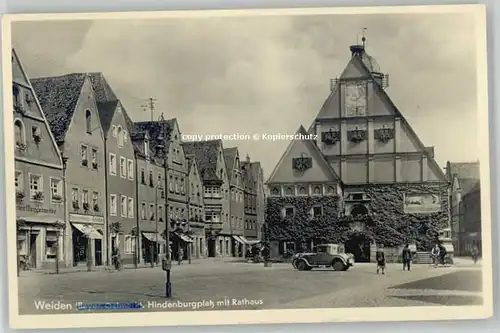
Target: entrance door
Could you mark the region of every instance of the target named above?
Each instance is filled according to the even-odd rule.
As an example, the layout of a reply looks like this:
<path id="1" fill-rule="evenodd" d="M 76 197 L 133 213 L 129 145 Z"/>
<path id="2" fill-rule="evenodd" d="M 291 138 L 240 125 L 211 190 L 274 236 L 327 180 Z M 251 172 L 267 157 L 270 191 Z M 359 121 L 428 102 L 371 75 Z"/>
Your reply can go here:
<path id="1" fill-rule="evenodd" d="M 102 240 L 100 239 L 96 239 L 94 240 L 95 248 L 95 266 L 101 266 L 102 264 Z"/>
<path id="2" fill-rule="evenodd" d="M 345 252 L 353 254 L 356 262 L 370 262 L 370 241 L 365 238 L 361 236 L 359 237 L 354 237 L 347 241 L 345 245 Z"/>
<path id="3" fill-rule="evenodd" d="M 29 257 L 30 263 L 31 268 L 37 268 L 37 249 L 36 242 L 38 234 L 31 233 L 30 236 L 30 243 L 29 245 L 30 253 Z"/>
<path id="4" fill-rule="evenodd" d="M 216 257 L 216 253 L 215 249 L 216 247 L 216 243 L 215 239 L 208 239 L 208 256 L 211 257 Z"/>

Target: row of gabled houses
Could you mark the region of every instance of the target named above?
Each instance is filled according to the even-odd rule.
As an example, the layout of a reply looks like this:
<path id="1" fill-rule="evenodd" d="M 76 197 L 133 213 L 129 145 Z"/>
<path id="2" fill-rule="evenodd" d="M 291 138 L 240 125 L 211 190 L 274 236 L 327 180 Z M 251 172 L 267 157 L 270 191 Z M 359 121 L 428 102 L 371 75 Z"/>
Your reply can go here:
<path id="1" fill-rule="evenodd" d="M 46 268 L 54 266 L 57 258 L 61 267 L 84 265 L 98 266 L 111 264 L 112 249 L 119 248 L 123 264 L 155 262 L 166 252 L 166 229 L 170 225 L 170 244 L 174 257 L 182 247 L 185 257 L 199 258 L 222 256 L 242 256 L 247 248 L 261 240 L 265 201 L 262 169 L 260 163 L 251 161 L 248 156 L 241 162 L 237 147 L 225 149 L 221 140 L 183 143 L 177 119 L 162 119 L 155 121 L 134 122 L 102 73 L 75 73 L 61 76 L 29 79 L 15 50 L 12 54 L 15 176 L 18 254 L 26 258 L 33 268 Z"/>

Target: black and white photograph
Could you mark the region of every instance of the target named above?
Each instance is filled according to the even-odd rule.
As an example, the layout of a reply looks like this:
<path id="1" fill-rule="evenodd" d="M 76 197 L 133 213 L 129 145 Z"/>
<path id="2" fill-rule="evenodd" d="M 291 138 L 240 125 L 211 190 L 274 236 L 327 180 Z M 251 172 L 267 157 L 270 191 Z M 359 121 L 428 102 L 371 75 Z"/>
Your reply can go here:
<path id="1" fill-rule="evenodd" d="M 76 14 L 42 14 L 8 15 L 3 20 L 4 123 L 7 188 L 7 228 L 11 327 L 34 328 L 320 322 L 476 319 L 492 317 L 492 279 L 488 99 L 485 7 L 480 5 L 430 6 Z"/>

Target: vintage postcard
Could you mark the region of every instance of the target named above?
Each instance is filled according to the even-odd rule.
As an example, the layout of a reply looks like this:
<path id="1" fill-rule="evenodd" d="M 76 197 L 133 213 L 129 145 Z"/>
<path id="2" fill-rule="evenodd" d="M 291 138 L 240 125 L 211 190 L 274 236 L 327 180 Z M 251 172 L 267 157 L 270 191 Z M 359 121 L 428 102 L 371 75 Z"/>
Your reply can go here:
<path id="1" fill-rule="evenodd" d="M 4 135 L 6 160 L 9 282 L 11 327 L 38 328 L 329 322 L 476 319 L 492 316 L 492 284 L 486 24 L 485 6 L 435 6 L 79 14 L 7 15 L 3 21 Z"/>

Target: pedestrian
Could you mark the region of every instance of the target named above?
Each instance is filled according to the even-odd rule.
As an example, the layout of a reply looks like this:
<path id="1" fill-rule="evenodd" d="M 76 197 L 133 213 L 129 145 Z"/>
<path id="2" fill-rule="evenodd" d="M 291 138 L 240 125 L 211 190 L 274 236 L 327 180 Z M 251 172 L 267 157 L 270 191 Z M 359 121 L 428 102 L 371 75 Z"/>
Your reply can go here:
<path id="1" fill-rule="evenodd" d="M 411 251 L 409 248 L 409 244 L 406 244 L 402 252 L 403 270 L 403 271 L 407 268 L 409 272 L 411 269 L 410 265 L 411 261 L 411 255 L 412 257 Z"/>
<path id="2" fill-rule="evenodd" d="M 474 244 L 471 251 L 472 257 L 474 264 L 476 264 L 478 260 L 479 256 L 479 250 L 476 244 Z"/>
<path id="3" fill-rule="evenodd" d="M 181 265 L 184 255 L 184 251 L 182 247 L 180 247 L 178 251 L 178 265 Z"/>
<path id="4" fill-rule="evenodd" d="M 118 247 L 118 246 L 115 245 L 113 249 L 112 254 L 113 264 L 116 271 L 119 271 L 121 267 L 121 260 L 120 251 Z"/>
<path id="5" fill-rule="evenodd" d="M 269 248 L 267 244 L 265 244 L 263 248 L 261 253 L 264 261 L 264 263 L 268 262 L 270 254 L 270 252 Z"/>
<path id="6" fill-rule="evenodd" d="M 440 253 L 441 252 L 438 244 L 435 244 L 435 245 L 431 251 L 431 255 L 433 262 L 435 268 L 437 268 L 439 263 Z"/>
<path id="7" fill-rule="evenodd" d="M 445 247 L 443 246 L 445 245 L 440 245 L 440 253 L 439 255 L 441 264 L 444 266 L 448 263 L 446 261 L 447 257 L 447 252 Z"/>
<path id="8" fill-rule="evenodd" d="M 385 269 L 386 265 L 385 258 L 385 254 L 383 250 L 384 245 L 383 247 L 382 243 L 378 248 L 376 252 L 377 269 L 376 271 L 378 275 L 380 270 L 382 273 L 382 275 L 385 275 Z"/>
<path id="9" fill-rule="evenodd" d="M 252 253 L 249 247 L 246 252 L 245 258 L 247 261 L 251 259 L 252 255 Z"/>

